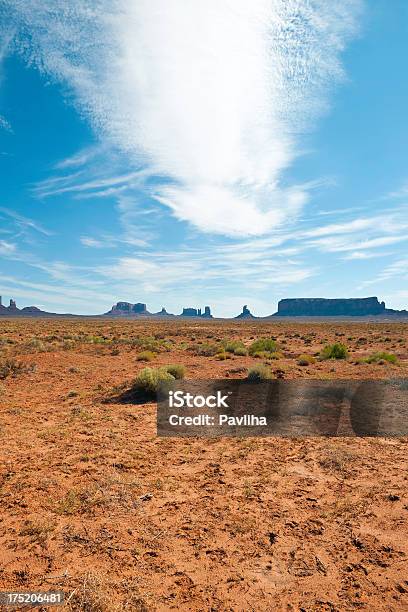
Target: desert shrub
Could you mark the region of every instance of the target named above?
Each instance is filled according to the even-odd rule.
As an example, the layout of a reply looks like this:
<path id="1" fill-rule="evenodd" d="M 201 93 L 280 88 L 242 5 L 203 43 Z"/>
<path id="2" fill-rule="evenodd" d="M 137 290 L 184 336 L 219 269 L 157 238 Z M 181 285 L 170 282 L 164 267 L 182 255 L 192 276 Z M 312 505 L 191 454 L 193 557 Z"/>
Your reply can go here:
<path id="1" fill-rule="evenodd" d="M 231 359 L 231 354 L 224 351 L 221 351 L 215 355 L 215 358 L 218 360 L 222 360 Z"/>
<path id="2" fill-rule="evenodd" d="M 268 366 L 262 365 L 258 365 L 248 369 L 247 378 L 250 381 L 255 382 L 259 382 L 265 380 L 271 379 L 271 372 Z"/>
<path id="3" fill-rule="evenodd" d="M 377 352 L 363 359 L 363 362 L 368 363 L 382 363 L 387 362 L 392 364 L 396 364 L 398 361 L 397 356 L 394 354 L 386 352 Z"/>
<path id="4" fill-rule="evenodd" d="M 26 347 L 31 350 L 34 351 L 43 352 L 46 350 L 43 342 L 37 338 L 34 338 L 27 342 Z"/>
<path id="5" fill-rule="evenodd" d="M 162 383 L 175 381 L 175 377 L 163 368 L 152 368 L 146 367 L 139 373 L 132 386 L 131 392 L 135 392 L 144 393 L 150 395 L 155 395 Z"/>
<path id="6" fill-rule="evenodd" d="M 202 344 L 190 345 L 189 351 L 193 352 L 196 356 L 213 356 L 218 353 L 220 349 L 219 345 L 212 343 L 206 343 Z"/>
<path id="7" fill-rule="evenodd" d="M 179 380 L 183 379 L 185 377 L 186 369 L 184 365 L 180 364 L 171 364 L 166 366 L 165 365 L 165 370 L 172 376 L 176 379 Z"/>
<path id="8" fill-rule="evenodd" d="M 84 342 L 92 344 L 109 344 L 110 340 L 102 336 L 88 335 L 83 340 Z"/>
<path id="9" fill-rule="evenodd" d="M 257 353 L 274 353 L 278 350 L 277 344 L 275 340 L 271 338 L 265 338 L 259 339 L 254 341 L 250 346 L 248 350 L 249 355 L 253 356 Z"/>
<path id="10" fill-rule="evenodd" d="M 247 354 L 247 349 L 244 347 L 238 347 L 234 350 L 234 354 L 237 356 L 246 356 Z"/>
<path id="11" fill-rule="evenodd" d="M 0 379 L 4 380 L 9 376 L 13 376 L 13 377 L 26 372 L 33 371 L 35 365 L 27 366 L 20 362 L 18 362 L 14 359 L 7 359 L 0 363 Z"/>
<path id="12" fill-rule="evenodd" d="M 62 349 L 68 351 L 68 350 L 72 350 L 75 346 L 75 341 L 72 339 L 66 339 L 63 341 L 62 348 Z"/>
<path id="13" fill-rule="evenodd" d="M 252 356 L 256 358 L 265 359 L 279 359 L 283 357 L 283 354 L 277 351 L 271 351 L 273 352 L 265 351 L 256 351 Z"/>
<path id="14" fill-rule="evenodd" d="M 315 359 L 312 355 L 305 354 L 301 354 L 303 355 L 300 355 L 297 361 L 297 364 L 301 366 L 306 366 L 314 364 L 316 360 Z"/>
<path id="15" fill-rule="evenodd" d="M 146 351 L 143 351 L 136 356 L 136 360 L 139 361 L 149 362 L 151 361 L 155 358 L 156 354 L 153 352 L 148 350 L 144 350 Z"/>
<path id="16" fill-rule="evenodd" d="M 320 353 L 320 359 L 324 360 L 335 359 L 347 359 L 348 355 L 347 347 L 341 343 L 335 343 L 333 344 L 329 344 L 324 347 Z"/>
<path id="17" fill-rule="evenodd" d="M 240 351 L 244 350 L 246 355 L 246 350 L 245 346 L 243 342 L 238 340 L 232 340 L 230 341 L 224 341 L 221 343 L 223 347 L 225 352 L 229 353 L 238 354 L 236 351 Z"/>
<path id="18" fill-rule="evenodd" d="M 131 341 L 132 346 L 139 348 L 142 351 L 149 351 L 157 353 L 168 351 L 170 351 L 172 347 L 170 341 L 162 339 L 158 339 L 154 337 L 146 336 L 148 337 L 133 338 Z"/>

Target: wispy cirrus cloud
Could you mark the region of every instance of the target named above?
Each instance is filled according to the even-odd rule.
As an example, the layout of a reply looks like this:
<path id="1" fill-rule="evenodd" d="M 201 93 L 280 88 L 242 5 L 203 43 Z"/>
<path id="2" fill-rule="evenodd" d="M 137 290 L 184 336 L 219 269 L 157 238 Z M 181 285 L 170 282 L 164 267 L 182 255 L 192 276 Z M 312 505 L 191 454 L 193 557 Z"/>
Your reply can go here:
<path id="1" fill-rule="evenodd" d="M 33 230 L 37 232 L 46 236 L 51 236 L 52 232 L 44 227 L 39 223 L 18 213 L 17 212 L 6 207 L 0 207 L 0 217 L 8 217 L 14 224 L 14 225 L 20 233 L 24 233 L 28 230 Z"/>
<path id="2" fill-rule="evenodd" d="M 13 255 L 16 251 L 16 245 L 7 241 L 3 240 L 0 240 L 0 255 L 8 257 L 8 256 Z"/>
<path id="3" fill-rule="evenodd" d="M 68 4 L 63 0 L 5 0 L 16 35 L 16 46 L 43 70 L 72 87 L 79 110 L 89 118 L 100 137 L 125 152 L 135 169 L 146 166 L 151 174 L 162 177 L 160 184 L 150 190 L 150 195 L 169 208 L 176 217 L 192 224 L 204 231 L 235 236 L 263 234 L 295 218 L 308 199 L 308 188 L 284 182 L 284 173 L 302 152 L 301 136 L 327 108 L 331 85 L 342 78 L 341 54 L 347 42 L 356 33 L 356 22 L 361 6 L 360 0 L 251 0 L 209 0 L 205 2 L 186 0 L 97 1 L 73 0 Z M 59 168 L 75 167 L 78 160 L 73 159 Z"/>
<path id="4" fill-rule="evenodd" d="M 81 171 L 71 174 L 47 179 L 36 184 L 33 189 L 34 194 L 40 198 L 71 193 L 81 194 L 81 196 L 90 197 L 110 196 L 113 193 L 117 193 L 135 186 L 145 174 L 143 171 L 130 172 L 130 173 L 106 177 L 98 177 L 92 180 L 88 180 Z"/>

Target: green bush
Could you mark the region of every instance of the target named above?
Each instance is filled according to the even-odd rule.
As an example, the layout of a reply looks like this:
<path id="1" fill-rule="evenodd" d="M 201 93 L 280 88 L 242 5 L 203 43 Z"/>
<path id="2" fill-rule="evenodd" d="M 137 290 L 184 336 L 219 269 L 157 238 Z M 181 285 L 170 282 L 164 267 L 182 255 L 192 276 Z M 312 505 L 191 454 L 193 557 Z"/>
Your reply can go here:
<path id="1" fill-rule="evenodd" d="M 258 353 L 275 353 L 278 348 L 277 344 L 275 340 L 271 338 L 265 338 L 259 339 L 254 341 L 250 346 L 248 350 L 249 355 L 254 356 Z"/>
<path id="2" fill-rule="evenodd" d="M 196 344 L 189 347 L 189 351 L 193 353 L 198 356 L 213 356 L 217 354 L 220 350 L 220 346 L 216 344 L 212 343 L 206 343 L 202 344 Z"/>
<path id="3" fill-rule="evenodd" d="M 151 368 L 147 367 L 142 369 L 136 378 L 132 386 L 131 391 L 134 392 L 144 393 L 150 395 L 155 395 L 162 383 L 175 381 L 175 377 L 163 368 Z"/>
<path id="4" fill-rule="evenodd" d="M 391 353 L 383 352 L 377 352 L 363 359 L 362 361 L 366 363 L 380 363 L 387 362 L 393 364 L 399 363 L 398 362 L 397 356 Z"/>
<path id="5" fill-rule="evenodd" d="M 243 342 L 238 340 L 234 340 L 230 341 L 224 341 L 221 343 L 223 347 L 225 352 L 229 353 L 238 354 L 237 351 L 245 351 L 244 355 L 245 353 L 246 355 L 246 350 L 245 346 Z"/>
<path id="6" fill-rule="evenodd" d="M 183 379 L 185 377 L 186 369 L 184 365 L 178 364 L 171 364 L 166 366 L 165 365 L 165 370 L 172 376 L 176 379 L 179 380 Z"/>
<path id="7" fill-rule="evenodd" d="M 256 382 L 260 382 L 272 378 L 270 369 L 264 365 L 258 365 L 248 369 L 247 378 L 249 381 Z"/>
<path id="8" fill-rule="evenodd" d="M 316 360 L 315 359 L 312 355 L 305 354 L 301 354 L 303 355 L 300 355 L 297 361 L 297 364 L 301 366 L 306 366 L 314 364 Z"/>
<path id="9" fill-rule="evenodd" d="M 320 353 L 320 359 L 324 360 L 335 359 L 347 359 L 348 355 L 348 351 L 346 346 L 341 343 L 330 344 L 325 346 Z"/>
<path id="10" fill-rule="evenodd" d="M 245 347 L 238 347 L 234 350 L 234 354 L 237 356 L 246 356 L 248 351 L 247 350 Z"/>
<path id="11" fill-rule="evenodd" d="M 153 352 L 148 350 L 144 351 L 143 351 L 136 356 L 136 360 L 139 361 L 149 362 L 153 360 L 156 356 L 157 355 Z"/>
<path id="12" fill-rule="evenodd" d="M 223 351 L 216 354 L 215 357 L 218 360 L 224 360 L 231 359 L 231 354 L 224 351 Z"/>
<path id="13" fill-rule="evenodd" d="M 283 357 L 283 354 L 277 351 L 271 351 L 273 352 L 265 351 L 256 351 L 252 356 L 256 358 L 267 359 L 279 359 Z"/>

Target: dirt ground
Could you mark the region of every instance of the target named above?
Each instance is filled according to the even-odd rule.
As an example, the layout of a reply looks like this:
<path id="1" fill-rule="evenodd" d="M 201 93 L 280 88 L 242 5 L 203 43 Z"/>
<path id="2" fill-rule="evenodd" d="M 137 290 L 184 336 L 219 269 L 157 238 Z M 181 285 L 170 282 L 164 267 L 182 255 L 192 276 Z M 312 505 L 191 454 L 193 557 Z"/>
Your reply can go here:
<path id="1" fill-rule="evenodd" d="M 248 367 L 263 362 L 262 358 L 232 355 L 221 361 L 207 348 L 226 339 L 242 340 L 246 346 L 261 337 L 275 337 L 280 349 L 276 359 L 268 360 L 273 375 L 289 378 L 408 378 L 408 323 L 336 323 L 165 321 L 0 319 L 0 575 L 0 590 L 63 590 L 69 600 L 63 609 L 89 612 L 127 610 L 283 611 L 408 610 L 408 543 L 407 438 L 317 438 L 173 439 L 156 437 L 156 404 L 121 403 L 118 398 L 143 367 L 176 363 L 186 365 L 188 378 L 245 378 Z M 349 348 L 348 360 L 328 360 L 298 366 L 299 354 L 316 355 L 326 343 L 341 342 Z M 395 354 L 399 362 L 362 362 L 364 358 L 380 350 Z M 137 360 L 136 356 L 148 348 L 157 354 L 149 364 Z"/>

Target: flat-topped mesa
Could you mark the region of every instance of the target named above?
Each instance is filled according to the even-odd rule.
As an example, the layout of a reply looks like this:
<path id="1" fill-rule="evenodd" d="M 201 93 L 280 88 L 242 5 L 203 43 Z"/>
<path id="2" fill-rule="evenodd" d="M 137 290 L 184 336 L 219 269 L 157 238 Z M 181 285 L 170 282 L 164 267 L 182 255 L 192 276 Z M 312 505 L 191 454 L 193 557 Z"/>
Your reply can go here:
<path id="1" fill-rule="evenodd" d="M 325 317 L 328 316 L 361 316 L 380 315 L 386 313 L 385 302 L 379 302 L 377 297 L 370 297 L 366 298 L 333 299 L 319 298 L 305 298 L 283 299 L 278 302 L 278 311 L 275 316 L 306 316 L 304 317 L 317 316 Z"/>
<path id="2" fill-rule="evenodd" d="M 250 311 L 247 306 L 248 305 L 244 305 L 241 313 L 234 318 L 237 319 L 241 319 L 246 318 L 244 319 L 252 318 L 256 318 Z"/>
<path id="3" fill-rule="evenodd" d="M 121 301 L 113 305 L 110 311 L 105 314 L 120 316 L 143 314 L 148 314 L 147 307 L 146 309 L 146 304 L 142 303 L 137 303 L 133 304 L 128 302 Z"/>
<path id="4" fill-rule="evenodd" d="M 203 313 L 201 309 L 202 308 L 195 309 L 197 308 L 183 308 L 183 310 L 180 316 L 185 317 L 192 317 L 209 318 L 213 318 L 211 312 L 211 310 L 209 306 L 205 306 L 204 311 Z"/>

